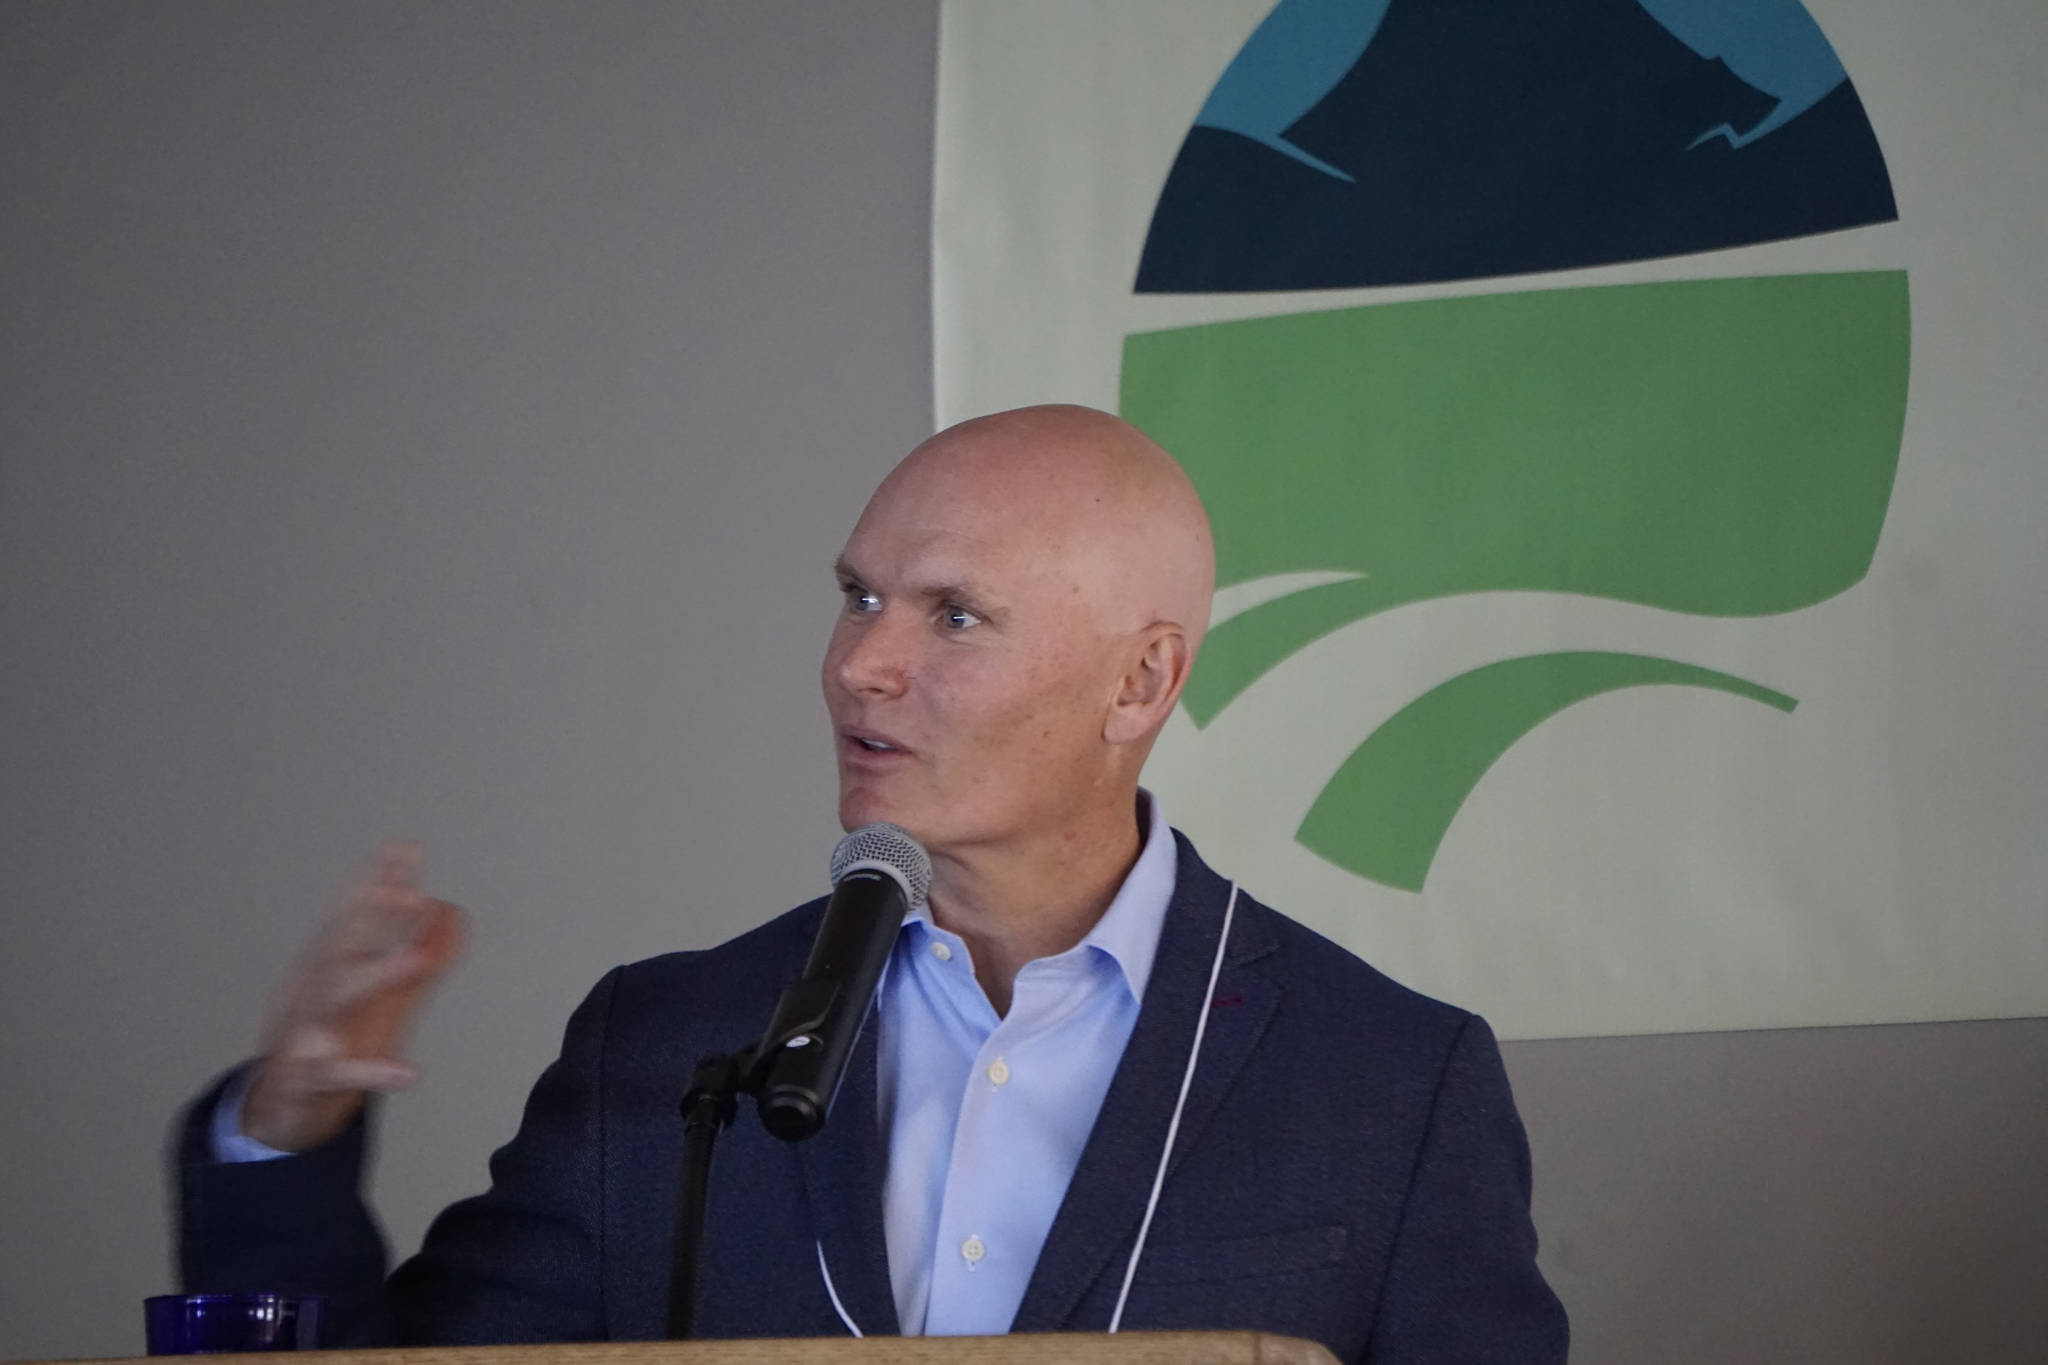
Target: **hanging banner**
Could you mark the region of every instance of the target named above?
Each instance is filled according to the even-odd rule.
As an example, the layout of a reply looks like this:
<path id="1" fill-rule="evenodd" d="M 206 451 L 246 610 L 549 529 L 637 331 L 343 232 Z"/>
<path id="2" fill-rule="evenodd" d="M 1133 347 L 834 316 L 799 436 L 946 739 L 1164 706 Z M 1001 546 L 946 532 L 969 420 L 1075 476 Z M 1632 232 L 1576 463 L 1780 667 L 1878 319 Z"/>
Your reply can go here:
<path id="1" fill-rule="evenodd" d="M 1290 0 L 948 1 L 942 7 L 934 219 L 935 387 L 939 424 L 1031 402 L 1076 401 L 1122 412 L 1178 456 L 1205 497 L 1216 532 L 1220 592 L 1202 659 L 1146 773 L 1174 822 L 1251 891 L 1414 986 L 1484 1011 L 1506 1037 L 1536 1037 L 2048 1014 L 2048 712 L 2035 681 L 2047 666 L 2048 507 L 2048 285 L 2044 285 L 2047 10 L 1971 0 L 1933 10 L 1767 0 Z"/>

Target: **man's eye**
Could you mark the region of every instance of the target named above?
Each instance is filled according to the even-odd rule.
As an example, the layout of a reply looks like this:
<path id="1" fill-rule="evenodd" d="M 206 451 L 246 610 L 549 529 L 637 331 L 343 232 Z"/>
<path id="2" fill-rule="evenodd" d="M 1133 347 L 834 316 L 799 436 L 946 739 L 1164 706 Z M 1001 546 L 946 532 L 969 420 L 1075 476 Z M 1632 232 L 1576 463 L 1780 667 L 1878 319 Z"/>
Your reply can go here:
<path id="1" fill-rule="evenodd" d="M 881 610 L 881 600 L 878 595 L 856 584 L 845 584 L 841 589 L 848 611 L 860 613 L 872 613 Z"/>
<path id="2" fill-rule="evenodd" d="M 961 607 L 949 605 L 941 609 L 940 617 L 942 624 L 949 630 L 965 630 L 979 624 L 981 619 L 973 613 Z"/>

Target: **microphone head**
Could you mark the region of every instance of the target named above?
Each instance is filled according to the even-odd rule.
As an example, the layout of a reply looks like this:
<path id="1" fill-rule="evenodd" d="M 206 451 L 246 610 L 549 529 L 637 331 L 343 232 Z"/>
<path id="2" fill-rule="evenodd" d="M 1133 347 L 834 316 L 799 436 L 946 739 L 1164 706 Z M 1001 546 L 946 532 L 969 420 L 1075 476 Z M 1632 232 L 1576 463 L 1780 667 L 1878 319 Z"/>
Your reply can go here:
<path id="1" fill-rule="evenodd" d="M 923 904 L 927 898 L 933 874 L 929 856 L 915 838 L 899 826 L 888 822 L 873 822 L 848 833 L 836 846 L 831 857 L 831 881 L 835 887 L 848 874 L 861 869 L 873 869 L 894 877 L 903 887 L 911 907 Z"/>

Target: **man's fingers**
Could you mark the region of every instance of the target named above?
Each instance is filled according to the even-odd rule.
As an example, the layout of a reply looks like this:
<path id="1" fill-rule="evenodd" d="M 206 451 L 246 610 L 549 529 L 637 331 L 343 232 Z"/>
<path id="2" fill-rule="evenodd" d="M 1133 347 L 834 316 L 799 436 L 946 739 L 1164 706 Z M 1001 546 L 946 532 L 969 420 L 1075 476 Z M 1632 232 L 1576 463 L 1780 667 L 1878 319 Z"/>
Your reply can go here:
<path id="1" fill-rule="evenodd" d="M 262 1099 L 272 1104 L 303 1104 L 336 1095 L 368 1091 L 381 1092 L 406 1088 L 417 1080 L 417 1068 L 400 1057 L 353 1057 L 330 1052 L 323 1055 L 279 1053 L 264 1058 L 259 1086 L 252 1086 L 252 1093 L 260 1090 Z"/>
<path id="2" fill-rule="evenodd" d="M 418 869 L 418 857 L 395 854 L 373 866 L 364 879 L 350 888 L 317 940 L 312 954 L 316 958 L 373 952 L 413 937 L 434 903 L 413 883 Z"/>
<path id="3" fill-rule="evenodd" d="M 414 1084 L 418 1077 L 417 1069 L 403 1060 L 392 1058 L 331 1058 L 309 1065 L 305 1083 L 310 1093 L 333 1093 L 362 1091 L 383 1093 L 404 1089 Z"/>
<path id="4" fill-rule="evenodd" d="M 385 992 L 420 981 L 435 970 L 436 963 L 415 945 L 405 945 L 379 953 L 326 961 L 318 965 L 303 984 L 303 1008 L 296 1012 L 301 1020 L 332 1025 L 344 1015 Z"/>
<path id="5" fill-rule="evenodd" d="M 413 840 L 397 839 L 381 844 L 373 857 L 368 881 L 386 888 L 416 888 L 424 863 L 424 850 L 421 844 Z"/>
<path id="6" fill-rule="evenodd" d="M 378 951 L 349 955 L 328 954 L 306 964 L 288 989 L 271 1028 L 267 1051 L 312 1056 L 327 1050 L 371 1056 L 397 1048 L 422 997 L 459 955 L 465 939 L 462 912 L 447 902 L 425 900 L 414 940 Z"/>
<path id="7" fill-rule="evenodd" d="M 399 1059 L 330 1057 L 293 1059 L 270 1057 L 263 1060 L 253 1078 L 241 1112 L 243 1131 L 260 1142 L 285 1151 L 303 1151 L 330 1141 L 354 1119 L 367 1093 L 397 1091 L 413 1084 L 417 1077 L 414 1068 Z"/>
<path id="8" fill-rule="evenodd" d="M 417 893 L 419 877 L 424 864 L 424 846 L 409 840 L 390 840 L 380 845 L 373 853 L 358 876 L 350 882 L 342 897 L 341 908 L 345 912 L 371 907 L 391 896 L 402 898 Z"/>
<path id="9" fill-rule="evenodd" d="M 327 1009 L 347 1009 L 393 987 L 429 981 L 445 970 L 459 954 L 464 941 L 461 911 L 451 903 L 423 898 L 407 911 L 410 922 L 408 939 L 351 957 L 335 958 L 317 965 Z"/>
<path id="10" fill-rule="evenodd" d="M 429 899 L 416 922 L 416 932 L 411 947 L 422 955 L 431 970 L 437 973 L 451 965 L 461 952 L 466 942 L 465 916 L 459 907 L 449 902 Z"/>

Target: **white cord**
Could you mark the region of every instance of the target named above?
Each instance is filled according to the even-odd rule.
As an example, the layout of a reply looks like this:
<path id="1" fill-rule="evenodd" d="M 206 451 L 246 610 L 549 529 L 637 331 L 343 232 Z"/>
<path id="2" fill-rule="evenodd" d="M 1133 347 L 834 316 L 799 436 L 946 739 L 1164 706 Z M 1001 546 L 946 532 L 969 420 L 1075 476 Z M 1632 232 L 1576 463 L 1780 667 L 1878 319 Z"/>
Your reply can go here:
<path id="1" fill-rule="evenodd" d="M 847 1312 L 838 1295 L 828 1268 L 822 1247 L 822 1241 L 815 1242 L 820 1271 L 832 1305 L 839 1317 L 853 1337 L 861 1339 L 864 1335 Z"/>
<path id="2" fill-rule="evenodd" d="M 1232 924 L 1238 888 L 1233 880 L 1207 988 L 1202 999 L 1192 1046 L 1146 1207 L 1108 1328 L 1110 1334 L 1118 1331 L 1158 1202 L 1183 1111 L 1197 1064 Z"/>

